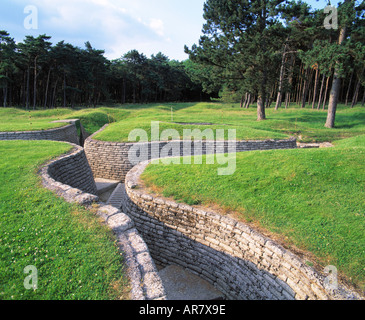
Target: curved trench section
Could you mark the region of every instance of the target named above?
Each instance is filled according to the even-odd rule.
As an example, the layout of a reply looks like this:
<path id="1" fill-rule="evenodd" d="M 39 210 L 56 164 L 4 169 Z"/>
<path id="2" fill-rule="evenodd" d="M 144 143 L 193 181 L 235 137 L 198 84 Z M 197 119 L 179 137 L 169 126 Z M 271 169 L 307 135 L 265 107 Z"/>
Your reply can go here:
<path id="1" fill-rule="evenodd" d="M 93 207 L 93 209 L 100 218 L 114 233 L 116 237 L 116 241 L 121 253 L 124 257 L 123 267 L 126 267 L 130 283 L 130 294 L 132 300 L 166 300 L 166 293 L 156 267 L 152 259 L 148 248 L 144 241 L 140 236 L 132 220 L 125 214 L 116 208 L 101 202 L 97 194 L 97 188 L 90 168 L 87 161 L 83 148 L 73 144 L 73 150 L 67 154 L 49 162 L 41 168 L 39 173 L 42 178 L 42 182 L 45 187 L 63 198 L 68 202 L 73 203 L 77 203 L 87 208 Z"/>
<path id="2" fill-rule="evenodd" d="M 64 126 L 64 127 L 46 130 L 36 131 L 30 131 L 8 132 L 0 132 L 0 140 L 46 140 L 68 142 L 74 144 L 80 145 L 80 141 L 78 135 L 77 125 L 76 124 L 79 120 L 75 119 L 75 120 L 54 121 L 56 122 L 69 123 L 69 124 Z"/>
<path id="3" fill-rule="evenodd" d="M 135 223 L 138 230 L 148 245 L 153 258 L 162 266 L 177 265 L 186 269 L 211 283 L 228 299 L 251 300 L 297 300 L 312 299 L 316 300 L 339 299 L 358 299 L 357 294 L 342 286 L 336 289 L 326 286 L 326 277 L 308 266 L 298 257 L 274 242 L 260 234 L 246 225 L 231 218 L 220 215 L 212 211 L 206 211 L 150 195 L 139 186 L 139 177 L 149 162 L 145 162 L 133 168 L 126 176 L 123 194 L 122 211 L 130 216 Z"/>
<path id="4" fill-rule="evenodd" d="M 130 284 L 130 295 L 132 300 L 166 300 L 166 293 L 157 269 L 150 255 L 149 249 L 144 241 L 140 236 L 132 220 L 126 215 L 116 208 L 101 202 L 97 194 L 99 193 L 93 175 L 83 148 L 81 146 L 87 134 L 84 130 L 80 121 L 76 120 L 63 120 L 59 122 L 72 123 L 61 128 L 31 132 L 12 132 L 0 133 L 0 140 L 50 140 L 67 142 L 74 147 L 69 153 L 50 161 L 41 167 L 39 171 L 43 186 L 69 202 L 78 204 L 88 208 L 92 207 L 96 214 L 115 234 L 117 243 L 121 253 L 124 257 L 123 268 L 126 267 Z"/>
<path id="5" fill-rule="evenodd" d="M 140 143 L 125 143 L 101 141 L 93 139 L 96 134 L 104 130 L 109 125 L 106 125 L 85 140 L 85 152 L 92 170 L 95 178 L 109 179 L 124 182 L 126 174 L 137 164 L 146 160 L 157 159 L 164 153 L 168 156 L 191 156 L 211 154 L 225 154 L 235 152 L 242 152 L 256 150 L 297 149 L 297 144 L 296 139 L 279 140 L 249 141 L 200 141 L 196 140 L 188 141 L 164 141 Z M 129 161 L 133 156 L 136 161 Z"/>
<path id="6" fill-rule="evenodd" d="M 66 185 L 75 189 L 81 190 L 84 193 L 92 194 L 93 195 L 97 195 L 97 190 L 96 186 L 91 169 L 88 162 L 83 148 L 74 144 L 71 144 L 74 148 L 72 152 L 66 155 L 62 156 L 55 160 L 49 163 L 47 167 L 47 172 L 50 177 L 56 181 L 61 185 Z"/>
<path id="7" fill-rule="evenodd" d="M 99 207 L 98 213 L 114 231 L 118 239 L 118 244 L 125 255 L 132 286 L 132 296 L 134 300 L 149 299 L 165 299 L 165 293 L 154 262 L 148 258 L 151 254 L 157 263 L 163 266 L 177 265 L 195 274 L 209 282 L 229 299 L 251 300 L 292 299 L 364 299 L 355 292 L 342 285 L 336 289 L 326 286 L 326 277 L 307 265 L 299 258 L 249 227 L 239 222 L 211 211 L 202 210 L 149 195 L 138 186 L 140 174 L 144 171 L 148 161 L 135 165 L 128 161 L 129 150 L 134 144 L 99 142 L 90 137 L 85 142 L 85 149 L 75 145 L 71 153 L 48 163 L 40 172 L 44 186 L 71 202 L 75 202 L 87 206 L 97 202 Z M 75 142 L 82 145 L 82 137 L 77 137 L 77 128 L 74 120 L 66 120 L 72 123 L 66 127 L 39 132 L 0 133 L 0 140 L 53 140 Z M 118 185 L 121 190 L 121 211 L 99 202 L 94 177 L 113 178 L 126 183 Z M 286 141 L 256 141 L 237 142 L 237 152 L 264 149 L 287 149 L 296 147 L 295 139 Z M 153 144 L 147 144 L 147 148 L 141 148 L 151 158 L 150 151 Z M 157 148 L 161 150 L 167 143 L 158 143 Z M 203 154 L 211 153 L 203 146 Z"/>

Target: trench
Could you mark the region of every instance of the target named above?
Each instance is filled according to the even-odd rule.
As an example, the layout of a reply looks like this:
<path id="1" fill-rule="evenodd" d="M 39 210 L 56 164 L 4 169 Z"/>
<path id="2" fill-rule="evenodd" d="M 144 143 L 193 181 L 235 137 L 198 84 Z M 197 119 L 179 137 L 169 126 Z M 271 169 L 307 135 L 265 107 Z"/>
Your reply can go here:
<path id="1" fill-rule="evenodd" d="M 233 221 L 212 213 L 196 213 L 187 206 L 181 205 L 182 211 L 174 211 L 172 207 L 166 210 L 159 199 L 153 199 L 148 195 L 141 193 L 148 201 L 134 196 L 134 191 L 139 192 L 138 186 L 129 187 L 114 180 L 96 179 L 96 184 L 99 191 L 99 197 L 111 205 L 119 209 L 130 217 L 147 245 L 165 289 L 168 300 L 284 300 L 307 299 L 310 294 L 303 293 L 299 294 L 285 281 L 287 277 L 278 277 L 273 270 L 264 266 L 270 258 L 256 260 L 254 255 L 263 257 L 265 253 L 263 247 L 257 244 L 264 240 L 256 236 L 244 227 L 245 237 L 251 237 L 252 243 L 245 249 L 240 243 L 242 239 L 235 237 L 234 232 L 239 235 L 242 231 Z M 126 178 L 126 183 L 130 185 L 129 173 Z M 291 272 L 280 268 L 279 273 Z M 236 242 L 228 240 L 229 237 L 235 238 Z M 290 261 L 293 257 L 289 255 L 286 259 Z M 276 262 L 279 266 L 282 262 L 277 259 Z M 135 168 L 131 170 L 132 178 Z M 251 257 L 249 251 L 253 253 Z"/>
<path id="2" fill-rule="evenodd" d="M 132 165 L 128 160 L 128 150 L 136 144 L 97 142 L 90 137 L 82 143 L 81 126 L 79 140 L 84 146 L 77 155 L 63 157 L 62 161 L 56 161 L 50 171 L 56 180 L 91 194 L 98 194 L 102 201 L 119 209 L 133 221 L 143 240 L 147 245 L 166 290 L 168 300 L 211 300 L 222 299 L 245 300 L 325 300 L 333 298 L 352 300 L 359 297 L 350 290 L 341 286 L 338 290 L 328 291 L 325 287 L 325 277 L 307 265 L 297 256 L 246 226 L 228 217 L 222 216 L 214 212 L 203 211 L 183 204 L 179 204 L 149 195 L 139 188 L 139 176 L 149 161 Z M 237 151 L 280 149 L 296 148 L 296 140 L 280 141 L 242 141 L 236 143 Z M 75 126 L 67 126 L 72 132 L 59 136 L 75 139 Z M 211 151 L 216 152 L 216 147 L 212 150 L 203 144 L 202 153 L 206 154 Z M 149 160 L 153 143 L 147 143 L 147 150 Z M 166 142 L 158 143 L 159 151 L 166 146 Z M 42 133 L 41 139 L 49 138 Z M 63 129 L 50 131 L 57 133 Z M 176 142 L 181 145 L 185 142 Z M 71 197 L 76 195 L 71 192 Z"/>
<path id="3" fill-rule="evenodd" d="M 156 259 L 152 256 L 153 260 L 166 292 L 168 300 L 190 300 L 194 301 L 223 300 L 225 299 L 224 294 L 217 289 L 209 282 L 196 274 L 177 264 L 165 264 Z M 122 209 L 122 202 L 124 200 L 122 192 L 117 190 L 124 190 L 124 185 L 120 185 L 119 181 L 98 178 L 100 179 L 95 179 L 96 186 L 98 191 L 98 195 L 101 201 L 118 209 Z"/>
<path id="4" fill-rule="evenodd" d="M 162 278 L 168 279 L 171 283 L 165 284 L 167 291 L 171 288 L 170 295 L 185 300 L 187 296 L 179 295 L 182 286 L 187 292 L 197 292 L 197 288 L 187 289 L 189 282 L 195 284 L 200 281 L 208 286 L 213 295 L 197 296 L 196 300 L 212 299 L 247 300 L 285 300 L 326 299 L 327 295 L 321 283 L 311 270 L 289 252 L 278 246 L 246 226 L 212 212 L 200 212 L 186 205 L 167 204 L 161 199 L 155 199 L 139 190 L 137 176 L 143 172 L 143 162 L 130 164 L 129 159 L 130 150 L 138 150 L 141 158 L 153 159 L 151 150 L 156 149 L 160 151 L 166 148 L 167 142 L 137 143 L 111 143 L 93 140 L 91 135 L 85 142 L 85 151 L 95 179 L 111 179 L 114 186 L 100 195 L 106 203 L 116 207 L 132 219 L 138 231 L 147 245 Z M 297 147 L 295 138 L 290 140 L 236 141 L 236 151 L 241 152 L 253 150 L 291 149 Z M 211 149 L 209 141 L 204 141 L 196 154 L 194 141 L 175 141 L 174 144 L 181 150 L 185 150 L 186 144 L 195 152 L 191 155 L 204 154 L 229 153 L 228 142 L 222 142 L 223 149 L 218 149 L 220 142 L 215 142 Z M 189 300 L 193 297 L 190 293 Z"/>
<path id="5" fill-rule="evenodd" d="M 70 202 L 77 200 L 87 203 L 95 199 L 95 194 L 99 194 L 102 200 L 119 209 L 132 220 L 155 261 L 154 271 L 157 268 L 165 286 L 168 299 L 192 300 L 237 299 L 241 300 L 296 299 L 327 299 L 320 279 L 315 276 L 313 270 L 305 266 L 293 255 L 241 224 L 212 212 L 205 212 L 182 204 L 170 203 L 158 198 L 154 198 L 138 189 L 138 179 L 146 164 L 142 163 L 133 165 L 128 161 L 129 150 L 137 144 L 100 142 L 89 138 L 85 139 L 81 123 L 76 119 L 59 121 L 72 123 L 62 128 L 36 132 L 26 132 L 0 133 L 0 140 L 49 140 L 66 141 L 83 146 L 71 154 L 64 156 L 48 165 L 49 178 L 46 174 L 43 183 Z M 292 139 L 285 141 L 237 141 L 235 149 L 239 152 L 253 150 L 286 149 L 296 147 L 296 141 Z M 211 142 L 203 141 L 197 154 L 220 153 L 230 153 L 229 142 L 215 143 L 211 149 Z M 142 146 L 147 158 L 151 160 L 151 148 L 157 148 L 161 152 L 169 142 L 157 142 L 137 145 Z M 196 142 L 175 141 L 176 146 L 182 151 L 186 145 L 195 152 Z M 148 266 L 142 263 L 135 267 L 142 268 Z M 115 181 L 104 181 L 110 179 Z"/>
<path id="6" fill-rule="evenodd" d="M 115 200 L 113 204 L 132 219 L 139 233 L 147 245 L 166 290 L 167 299 L 180 300 L 326 300 L 334 299 L 355 300 L 359 297 L 350 289 L 341 285 L 336 289 L 327 288 L 325 276 L 306 264 L 301 258 L 244 224 L 229 217 L 210 211 L 203 210 L 148 194 L 139 183 L 139 177 L 150 161 L 147 161 L 133 167 L 126 175 L 125 182 L 113 181 L 119 185 L 109 195 L 109 203 Z"/>

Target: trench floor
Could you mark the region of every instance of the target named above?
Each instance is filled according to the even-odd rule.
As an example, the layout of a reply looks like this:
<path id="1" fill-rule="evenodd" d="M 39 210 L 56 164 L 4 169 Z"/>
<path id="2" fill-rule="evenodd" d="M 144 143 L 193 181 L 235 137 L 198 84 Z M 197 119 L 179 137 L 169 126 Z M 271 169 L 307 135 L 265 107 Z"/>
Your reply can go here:
<path id="1" fill-rule="evenodd" d="M 174 265 L 163 267 L 156 263 L 159 274 L 165 288 L 168 300 L 191 300 L 195 301 L 202 300 L 220 300 L 224 299 L 224 295 L 208 282 L 191 272 L 182 267 Z M 100 200 L 105 203 L 116 206 L 121 197 L 120 196 L 118 190 L 119 181 L 103 179 L 95 179 L 95 180 Z"/>

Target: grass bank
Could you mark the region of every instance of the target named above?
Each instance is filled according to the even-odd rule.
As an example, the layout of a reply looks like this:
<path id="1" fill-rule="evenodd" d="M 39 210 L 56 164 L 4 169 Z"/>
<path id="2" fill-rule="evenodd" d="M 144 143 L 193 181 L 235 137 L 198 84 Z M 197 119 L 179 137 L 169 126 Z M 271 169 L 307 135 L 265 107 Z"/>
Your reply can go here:
<path id="1" fill-rule="evenodd" d="M 42 187 L 37 173 L 39 166 L 48 160 L 68 151 L 71 147 L 64 143 L 41 141 L 34 142 L 16 141 L 0 141 L 0 204 L 0 300 L 107 300 L 127 297 L 128 282 L 123 269 L 123 261 L 111 231 L 101 224 L 93 214 L 79 206 L 67 203 Z M 38 290 L 25 290 L 24 283 L 25 276 L 24 268 L 31 265 L 38 269 Z"/>
<path id="2" fill-rule="evenodd" d="M 53 123 L 53 121 L 71 119 L 80 119 L 86 131 L 91 134 L 95 132 L 106 124 L 122 120 L 129 115 L 128 111 L 122 109 L 105 107 L 100 107 L 96 109 L 83 109 L 77 110 L 61 108 L 45 110 L 27 111 L 15 108 L 0 108 L 0 132 L 25 131 L 32 131 L 52 129 L 64 126 L 66 125 L 63 123 Z"/>
<path id="3" fill-rule="evenodd" d="M 333 265 L 351 281 L 365 290 L 365 135 L 336 142 L 334 148 L 324 149 L 306 149 L 244 152 L 237 154 L 237 170 L 232 176 L 218 176 L 217 171 L 220 165 L 207 165 L 204 158 L 203 165 L 167 165 L 161 164 L 148 166 L 142 177 L 148 187 L 159 194 L 192 205 L 201 205 L 205 206 L 218 205 L 225 213 L 234 213 L 236 217 L 272 235 L 288 247 L 295 247 L 311 254 L 312 262 L 322 266 Z"/>
<path id="4" fill-rule="evenodd" d="M 26 111 L 12 108 L 0 109 L 0 131 L 20 131 L 48 129 L 64 125 L 49 122 L 57 120 L 80 118 L 87 132 L 93 133 L 106 124 L 111 124 L 108 128 L 94 137 L 98 140 L 117 142 L 128 142 L 129 133 L 136 129 L 141 129 L 147 132 L 150 141 L 151 133 L 151 121 L 160 121 L 160 132 L 166 129 L 176 129 L 182 139 L 184 129 L 199 129 L 203 131 L 209 128 L 214 130 L 219 129 L 236 129 L 236 139 L 243 140 L 284 139 L 293 136 L 302 142 L 315 142 L 334 141 L 359 135 L 365 134 L 365 108 L 357 107 L 352 109 L 342 105 L 338 106 L 335 129 L 324 128 L 327 112 L 322 110 L 300 109 L 293 105 L 291 108 L 276 111 L 272 108 L 267 109 L 267 121 L 256 122 L 256 110 L 253 106 L 249 109 L 241 109 L 238 104 L 208 103 L 172 103 L 160 104 L 116 105 L 91 109 L 72 110 L 68 109 L 54 109 L 50 110 Z M 203 123 L 208 125 L 198 125 Z"/>
<path id="5" fill-rule="evenodd" d="M 286 139 L 292 136 L 303 142 L 330 142 L 358 135 L 365 134 L 365 108 L 358 107 L 353 109 L 340 105 L 338 109 L 335 129 L 324 128 L 328 112 L 293 107 L 287 110 L 283 109 L 276 111 L 272 108 L 267 109 L 267 121 L 256 122 L 257 114 L 256 108 L 241 109 L 238 104 L 208 103 L 176 103 L 178 104 L 148 105 L 140 105 L 130 106 L 125 110 L 130 110 L 129 116 L 112 124 L 105 130 L 94 137 L 98 140 L 117 142 L 126 142 L 131 131 L 135 129 L 141 129 L 147 132 L 150 138 L 151 132 L 151 121 L 160 121 L 160 132 L 166 129 L 176 129 L 183 138 L 183 129 L 198 129 L 203 130 L 210 128 L 214 130 L 219 129 L 235 129 L 237 140 L 244 140 Z M 201 122 L 210 125 L 199 125 Z"/>

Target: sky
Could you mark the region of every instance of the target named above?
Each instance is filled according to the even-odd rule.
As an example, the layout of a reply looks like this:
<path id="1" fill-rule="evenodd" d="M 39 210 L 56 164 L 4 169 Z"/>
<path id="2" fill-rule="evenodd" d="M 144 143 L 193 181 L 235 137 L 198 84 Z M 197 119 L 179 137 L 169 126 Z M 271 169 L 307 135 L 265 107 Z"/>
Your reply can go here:
<path id="1" fill-rule="evenodd" d="M 184 52 L 184 45 L 191 47 L 194 43 L 198 43 L 204 22 L 203 15 L 203 8 L 205 0 L 0 0 L 0 30 L 6 30 L 18 42 L 22 42 L 27 34 L 36 37 L 42 33 L 52 37 L 51 42 L 55 44 L 62 40 L 75 46 L 83 48 L 86 41 L 90 42 L 95 49 L 105 50 L 105 56 L 110 60 L 119 58 L 129 51 L 135 49 L 149 57 L 160 52 L 172 59 L 183 61 L 189 57 Z M 310 0 L 305 2 L 316 8 L 324 8 L 327 4 L 327 0 Z M 339 1 L 332 1 L 333 5 Z"/>

